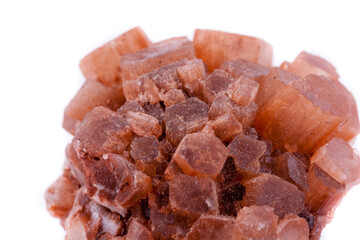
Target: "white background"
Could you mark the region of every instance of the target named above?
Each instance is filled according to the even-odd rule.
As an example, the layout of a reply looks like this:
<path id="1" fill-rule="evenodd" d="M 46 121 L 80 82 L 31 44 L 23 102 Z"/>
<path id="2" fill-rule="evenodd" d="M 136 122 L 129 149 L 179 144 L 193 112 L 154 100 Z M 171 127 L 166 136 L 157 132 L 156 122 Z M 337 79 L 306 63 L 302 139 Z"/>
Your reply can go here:
<path id="1" fill-rule="evenodd" d="M 360 23 L 359 7 L 355 1 L 282 1 L 166 1 L 162 2 L 154 1 L 59 1 L 8 1 L 0 0 L 0 148 L 1 152 L 0 179 L 0 239 L 63 239 L 64 233 L 56 219 L 51 218 L 45 209 L 43 194 L 46 188 L 60 174 L 66 143 L 72 139 L 61 127 L 63 109 L 78 89 L 84 80 L 78 68 L 78 63 L 83 56 L 98 46 L 135 26 L 141 26 L 152 40 L 156 41 L 175 36 L 186 35 L 191 38 L 195 28 L 209 28 L 256 36 L 264 39 L 274 46 L 274 65 L 278 66 L 283 60 L 293 60 L 300 51 L 305 50 L 323 56 L 334 64 L 341 76 L 341 80 L 354 94 L 360 103 L 359 69 L 360 43 L 359 27 Z M 360 228 L 358 220 L 360 213 L 360 187 L 356 187 L 349 192 L 336 212 L 335 217 L 323 233 L 323 239 L 329 240 L 348 239 L 360 239 Z"/>

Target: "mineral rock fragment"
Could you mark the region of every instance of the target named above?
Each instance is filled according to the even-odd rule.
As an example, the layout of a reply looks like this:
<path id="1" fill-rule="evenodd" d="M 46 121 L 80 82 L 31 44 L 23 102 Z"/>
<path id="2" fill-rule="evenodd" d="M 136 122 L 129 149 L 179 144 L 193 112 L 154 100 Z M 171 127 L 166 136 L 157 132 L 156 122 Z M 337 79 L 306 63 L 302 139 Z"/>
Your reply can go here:
<path id="1" fill-rule="evenodd" d="M 126 240 L 153 240 L 153 237 L 151 233 L 148 228 L 143 225 L 137 221 L 136 220 L 132 220 L 129 227 L 127 230 Z"/>
<path id="2" fill-rule="evenodd" d="M 45 198 L 48 212 L 49 211 L 53 217 L 62 218 L 66 218 L 72 208 L 75 199 L 76 193 L 79 187 L 79 183 L 77 181 L 71 174 L 69 169 L 64 169 L 63 173 L 47 190 L 45 194 Z"/>
<path id="3" fill-rule="evenodd" d="M 238 136 L 229 144 L 228 148 L 229 152 L 229 156 L 233 158 L 235 163 L 236 168 L 239 173 L 245 176 L 251 176 L 257 174 L 260 168 L 259 158 L 265 153 L 266 149 L 266 143 L 252 138 L 247 136 Z"/>
<path id="4" fill-rule="evenodd" d="M 195 58 L 195 54 L 192 42 L 185 37 L 179 37 L 170 39 L 154 44 L 147 48 L 133 53 L 121 56 L 120 61 L 121 76 L 123 81 L 124 82 L 135 79 L 142 75 L 150 72 L 154 70 L 165 66 L 169 64 L 186 58 L 191 59 Z"/>
<path id="5" fill-rule="evenodd" d="M 121 114 L 102 107 L 97 107 L 88 114 L 82 122 L 77 130 L 73 140 L 73 145 L 79 156 L 84 157 L 90 156 L 99 158 L 106 153 L 113 153 L 122 154 L 127 146 L 131 143 L 131 141 L 134 136 L 131 125 L 128 122 Z"/>
<path id="6" fill-rule="evenodd" d="M 180 102 L 186 99 L 185 95 L 184 94 L 181 90 L 177 89 L 172 89 L 166 93 L 162 95 L 161 94 L 161 99 L 162 99 L 166 107 L 168 107 L 175 104 Z"/>
<path id="7" fill-rule="evenodd" d="M 265 206 L 251 206 L 249 207 L 245 207 L 241 209 L 238 213 L 236 220 L 238 225 L 240 229 L 240 233 L 241 239 L 251 240 L 264 240 L 262 239 L 271 240 L 278 240 L 277 232 L 277 228 L 278 216 L 274 215 L 274 211 L 271 207 Z"/>
<path id="8" fill-rule="evenodd" d="M 312 74 L 321 75 L 331 80 L 336 81 L 338 80 L 339 76 L 334 66 L 330 63 L 324 59 L 318 56 L 313 55 L 304 51 L 302 51 L 296 58 L 292 63 L 287 63 L 286 68 L 284 63 L 283 69 L 284 67 L 288 71 L 293 72 L 300 76 L 300 77 L 305 78 L 307 75 Z"/>
<path id="9" fill-rule="evenodd" d="M 327 214 L 340 203 L 341 200 L 345 193 L 346 184 L 341 184 L 329 175 L 323 170 L 315 163 L 311 165 L 308 175 L 309 191 L 306 192 L 306 205 L 310 208 L 312 212 L 318 215 L 325 215 Z"/>
<path id="10" fill-rule="evenodd" d="M 217 194 L 216 186 L 214 181 L 208 178 L 202 178 L 194 177 L 183 174 L 177 174 L 169 183 L 169 195 L 170 205 L 172 209 L 176 212 L 180 213 L 191 218 L 195 219 L 199 218 L 202 214 L 213 214 L 215 215 L 219 213 L 218 199 Z"/>
<path id="11" fill-rule="evenodd" d="M 79 184 L 83 185 L 85 182 L 84 176 L 83 173 L 83 165 L 81 160 L 78 156 L 77 153 L 73 147 L 72 144 L 68 144 L 65 150 L 66 162 L 68 166 L 72 176 L 77 180 Z"/>
<path id="12" fill-rule="evenodd" d="M 215 135 L 220 138 L 223 142 L 228 142 L 232 140 L 234 136 L 238 134 L 242 135 L 242 125 L 235 117 L 231 112 L 229 112 L 217 118 L 213 121 L 208 122 L 209 127 L 213 130 Z"/>
<path id="13" fill-rule="evenodd" d="M 117 112 L 122 113 L 120 114 L 125 114 L 130 111 L 135 112 L 140 112 L 144 113 L 144 109 L 142 108 L 140 104 L 134 101 L 126 101 L 118 110 L 117 108 Z"/>
<path id="14" fill-rule="evenodd" d="M 309 228 L 307 223 L 305 219 L 301 218 L 296 215 L 290 214 L 291 215 L 286 215 L 284 219 L 280 220 L 279 225 L 278 223 L 277 231 L 279 238 L 279 240 L 308 240 L 309 238 Z"/>
<path id="15" fill-rule="evenodd" d="M 272 57 L 272 48 L 269 44 L 262 40 L 257 38 L 241 35 L 217 31 L 196 29 L 194 36 L 194 45 L 197 57 L 201 58 L 208 66 L 211 73 L 215 68 L 219 68 L 223 62 L 233 60 L 241 59 L 260 64 L 267 67 L 271 67 Z"/>
<path id="16" fill-rule="evenodd" d="M 238 78 L 245 77 L 250 79 L 254 81 L 260 82 L 262 78 L 263 77 L 267 75 L 269 73 L 270 69 L 261 65 L 251 62 L 239 59 L 239 60 L 234 61 L 230 61 L 224 62 L 221 66 L 221 68 L 231 74 L 233 77 Z"/>
<path id="17" fill-rule="evenodd" d="M 213 135 L 205 133 L 193 133 L 185 136 L 179 145 L 172 159 L 173 162 L 174 160 L 183 171 L 185 173 L 192 176 L 205 177 L 209 177 L 215 179 L 220 172 L 225 162 L 227 157 L 228 151 L 224 144 L 218 138 Z"/>
<path id="18" fill-rule="evenodd" d="M 136 134 L 140 136 L 144 136 L 144 137 L 153 135 L 157 137 L 161 136 L 162 130 L 158 120 L 155 118 L 147 114 L 140 112 L 135 112 L 129 111 L 127 114 L 127 120 L 132 129 L 132 131 Z"/>
<path id="19" fill-rule="evenodd" d="M 229 95 L 229 91 L 232 87 L 232 86 L 236 81 L 236 79 L 234 78 L 228 73 L 223 70 L 217 68 L 214 72 L 204 79 L 203 88 L 203 94 L 205 98 L 208 103 L 212 103 L 217 95 Z"/>
<path id="20" fill-rule="evenodd" d="M 103 233 L 107 233 L 112 236 L 122 235 L 125 231 L 125 227 L 123 222 L 121 218 L 118 214 L 110 212 L 106 209 L 92 201 L 85 193 L 82 187 L 78 192 L 72 209 L 65 223 L 66 239 L 73 240 L 81 240 L 94 239 L 98 237 Z"/>
<path id="21" fill-rule="evenodd" d="M 208 105 L 196 98 L 190 98 L 186 100 L 166 108 L 164 115 L 164 117 L 166 124 L 166 137 L 173 145 L 177 145 L 186 134 L 194 132 L 199 130 L 203 128 L 206 124 L 208 120 L 208 112 L 209 108 Z"/>
<path id="22" fill-rule="evenodd" d="M 235 220 L 235 218 L 219 216 L 213 216 L 203 216 L 198 219 L 195 223 L 186 237 L 187 240 L 210 240 L 208 239 L 217 240 L 221 240 L 225 239 L 230 240 L 238 240 L 243 239 L 239 228 Z"/>
<path id="23" fill-rule="evenodd" d="M 160 154 L 160 144 L 158 140 L 155 136 L 150 136 L 146 137 L 136 137 L 132 142 L 130 146 L 131 150 L 130 152 L 131 156 L 135 161 L 136 168 L 150 176 L 154 176 L 158 173 L 163 172 L 166 165 L 164 157 Z"/>
<path id="24" fill-rule="evenodd" d="M 347 98 L 342 93 L 333 82 L 321 76 L 313 75 L 308 75 L 305 79 L 301 79 L 293 81 L 277 93 L 266 106 L 261 108 L 258 112 L 254 123 L 256 130 L 266 138 L 272 141 L 276 147 L 283 147 L 291 152 L 299 151 L 301 153 L 312 153 L 319 147 L 328 141 L 330 137 L 334 135 L 338 129 L 348 118 L 350 112 Z"/>
<path id="25" fill-rule="evenodd" d="M 70 102 L 66 108 L 64 113 L 63 126 L 65 130 L 74 135 L 76 129 L 87 113 L 89 113 L 92 109 L 96 107 L 101 106 L 108 108 L 112 110 L 116 110 L 123 103 L 125 99 L 122 90 L 121 86 L 106 87 L 101 83 L 93 79 L 87 79 L 83 85 L 74 97 Z"/>
<path id="26" fill-rule="evenodd" d="M 121 84 L 121 80 L 119 77 L 119 72 L 120 68 L 119 64 L 120 56 L 124 54 L 135 52 L 143 48 L 150 46 L 151 44 L 147 37 L 140 27 L 136 27 L 124 33 L 118 37 L 95 50 L 86 56 L 82 59 L 79 66 L 82 72 L 86 79 L 96 79 L 105 85 L 110 86 L 113 84 Z"/>
<path id="27" fill-rule="evenodd" d="M 318 149 L 313 155 L 310 160 L 312 164 L 314 163 L 330 176 L 334 179 L 341 184 L 345 184 L 348 188 L 360 182 L 360 159 L 358 155 L 354 152 L 352 147 L 344 140 L 340 138 L 334 138 L 326 144 Z"/>
<path id="28" fill-rule="evenodd" d="M 180 82 L 182 83 L 183 87 L 188 95 L 192 97 L 197 97 L 202 100 L 202 87 L 201 82 L 205 77 L 206 73 L 205 69 L 204 64 L 201 59 L 194 59 L 192 60 L 187 62 L 187 64 L 183 66 L 178 67 L 177 70 Z"/>
<path id="29" fill-rule="evenodd" d="M 308 191 L 308 184 L 306 167 L 304 163 L 299 159 L 292 154 L 288 152 L 285 153 L 280 155 L 275 158 L 276 164 L 276 175 L 288 181 L 297 186 L 300 190 L 305 191 L 303 192 Z"/>
<path id="30" fill-rule="evenodd" d="M 146 197 L 151 190 L 152 187 L 150 178 L 143 173 L 136 170 L 134 165 L 123 158 L 119 155 L 112 154 L 108 154 L 103 156 L 100 160 L 87 160 L 84 164 L 84 172 L 86 180 L 86 187 L 88 196 L 96 202 L 124 216 L 128 208 L 135 204 L 139 200 Z"/>
<path id="31" fill-rule="evenodd" d="M 231 95 L 231 99 L 237 104 L 241 106 L 247 106 L 253 102 L 257 94 L 259 86 L 259 83 L 256 82 L 248 78 L 245 77 L 241 77 L 235 84 L 233 91 Z"/>
<path id="32" fill-rule="evenodd" d="M 273 208 L 276 215 L 277 215 L 281 218 L 287 214 L 297 214 L 303 211 L 304 207 L 305 197 L 304 193 L 297 189 L 297 187 L 290 183 L 274 175 L 268 174 L 261 174 L 245 182 L 244 184 L 246 191 L 242 202 L 244 206 L 258 205 L 259 206 L 267 205 Z"/>

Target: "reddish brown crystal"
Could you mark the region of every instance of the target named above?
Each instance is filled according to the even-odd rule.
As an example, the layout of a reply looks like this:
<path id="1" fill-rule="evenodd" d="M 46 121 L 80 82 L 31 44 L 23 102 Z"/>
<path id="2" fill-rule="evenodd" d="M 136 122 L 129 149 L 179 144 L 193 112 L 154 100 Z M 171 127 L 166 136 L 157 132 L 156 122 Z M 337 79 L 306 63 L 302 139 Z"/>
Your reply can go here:
<path id="1" fill-rule="evenodd" d="M 139 136 L 144 136 L 144 137 L 153 135 L 157 137 L 161 135 L 162 131 L 161 127 L 159 123 L 158 119 L 155 118 L 147 114 L 140 112 L 135 112 L 129 111 L 127 114 L 127 120 L 132 129 L 133 132 Z"/>
<path id="2" fill-rule="evenodd" d="M 121 79 L 119 77 L 119 72 L 120 68 L 119 64 L 120 56 L 124 54 L 135 52 L 143 48 L 150 46 L 151 44 L 147 37 L 141 28 L 137 27 L 124 33 L 118 37 L 95 50 L 86 56 L 82 59 L 79 66 L 82 72 L 86 79 L 97 79 L 105 85 L 110 86 L 115 83 L 121 83 Z"/>
<path id="3" fill-rule="evenodd" d="M 345 193 L 346 186 L 340 183 L 333 178 L 329 175 L 316 164 L 312 164 L 308 173 L 309 191 L 306 192 L 306 205 L 310 208 L 312 212 L 318 215 L 324 215 L 328 214 L 331 210 L 337 206 L 340 202 Z"/>
<path id="4" fill-rule="evenodd" d="M 137 169 L 145 173 L 150 176 L 154 176 L 158 173 L 163 172 L 166 165 L 164 157 L 160 154 L 160 144 L 158 140 L 155 136 L 149 136 L 147 137 L 138 137 L 134 139 L 130 145 L 131 149 L 130 153 L 132 158 L 135 160 L 135 164 Z"/>
<path id="5" fill-rule="evenodd" d="M 88 196 L 98 203 L 124 216 L 128 208 L 135 204 L 139 200 L 146 197 L 151 190 L 152 187 L 150 178 L 143 173 L 135 170 L 135 165 L 126 160 L 119 155 L 111 154 L 103 155 L 103 157 L 99 160 L 87 160 L 84 164 L 84 172 L 86 180 L 86 187 Z"/>
<path id="6" fill-rule="evenodd" d="M 134 101 L 126 101 L 118 110 L 117 108 L 117 112 L 122 113 L 120 114 L 125 114 L 130 111 L 135 112 L 140 112 L 144 113 L 144 109 L 142 108 L 140 104 Z"/>
<path id="7" fill-rule="evenodd" d="M 315 75 L 309 75 L 303 80 L 301 79 L 293 81 L 277 93 L 265 107 L 260 108 L 256 116 L 254 124 L 258 132 L 262 134 L 265 138 L 270 139 L 276 147 L 284 147 L 289 151 L 293 152 L 298 151 L 304 153 L 312 153 L 319 147 L 328 141 L 330 137 L 334 135 L 341 124 L 345 122 L 350 113 L 347 105 L 342 103 L 348 103 L 347 99 L 337 87 L 329 80 L 323 77 Z"/>
<path id="8" fill-rule="evenodd" d="M 292 63 L 288 63 L 285 67 L 285 64 L 284 64 L 283 68 L 286 68 L 287 71 L 293 72 L 300 76 L 304 79 L 307 75 L 312 74 L 321 75 L 326 77 L 331 80 L 337 81 L 339 77 L 338 73 L 336 71 L 335 67 L 330 63 L 324 59 L 318 56 L 313 55 L 304 51 L 302 51 L 296 58 Z"/>
<path id="9" fill-rule="evenodd" d="M 126 240 L 153 240 L 153 237 L 151 233 L 148 228 L 143 225 L 137 221 L 136 220 L 132 220 L 129 227 L 127 230 Z"/>
<path id="10" fill-rule="evenodd" d="M 274 211 L 271 207 L 265 206 L 251 206 L 249 207 L 245 207 L 241 209 L 238 213 L 236 220 L 240 230 L 241 239 L 251 240 L 264 240 L 262 239 L 271 240 L 278 240 L 277 232 L 277 228 L 278 216 L 274 215 Z"/>
<path id="11" fill-rule="evenodd" d="M 334 138 L 325 145 L 319 148 L 313 155 L 310 160 L 312 164 L 314 163 L 330 176 L 338 182 L 345 185 L 349 188 L 356 184 L 360 182 L 360 160 L 359 156 L 354 153 L 353 149 L 345 140 L 338 138 Z"/>
<path id="12" fill-rule="evenodd" d="M 121 75 L 123 82 L 135 79 L 144 74 L 167 65 L 174 62 L 184 59 L 184 58 L 191 59 L 195 58 L 195 54 L 192 42 L 185 37 L 179 37 L 166 40 L 155 44 L 145 49 L 136 52 L 131 54 L 123 55 L 120 59 L 120 63 Z"/>
<path id="13" fill-rule="evenodd" d="M 65 130 L 74 135 L 76 129 L 87 113 L 91 111 L 94 107 L 102 106 L 110 109 L 115 110 L 123 103 L 125 99 L 122 90 L 121 86 L 106 87 L 101 83 L 97 81 L 92 79 L 87 79 L 83 85 L 72 100 L 70 102 L 66 108 L 64 113 L 63 126 Z"/>
<path id="14" fill-rule="evenodd" d="M 177 89 L 173 89 L 162 95 L 161 94 L 161 98 L 164 103 L 166 107 L 168 107 L 175 104 L 180 102 L 186 99 L 185 95 L 184 94 L 181 90 Z"/>
<path id="15" fill-rule="evenodd" d="M 204 214 L 213 214 L 215 215 L 219 213 L 218 199 L 217 194 L 216 186 L 214 181 L 208 178 L 200 178 L 196 177 L 188 176 L 184 174 L 177 174 L 169 183 L 169 197 L 170 205 L 173 210 L 191 218 L 198 218 Z"/>
<path id="16" fill-rule="evenodd" d="M 79 187 L 79 183 L 72 176 L 69 169 L 64 169 L 64 173 L 48 188 L 45 194 L 45 198 L 48 212 L 49 211 L 52 216 L 59 218 L 66 218 L 72 207 L 75 199 L 76 193 Z"/>
<path id="17" fill-rule="evenodd" d="M 297 187 L 290 183 L 274 175 L 268 174 L 261 174 L 245 182 L 244 185 L 246 190 L 244 198 L 242 202 L 244 206 L 258 205 L 259 206 L 267 205 L 274 208 L 274 211 L 280 218 L 287 214 L 297 214 L 303 211 L 304 207 L 305 197 L 304 193 L 297 189 Z"/>
<path id="18" fill-rule="evenodd" d="M 234 218 L 219 216 L 202 216 L 197 220 L 188 234 L 187 233 L 186 239 L 191 240 L 221 240 L 225 239 L 230 240 L 237 240 L 242 239 L 240 230 Z"/>
<path id="19" fill-rule="evenodd" d="M 202 87 L 201 82 L 205 77 L 206 73 L 204 65 L 201 59 L 193 59 L 195 60 L 188 61 L 186 65 L 178 67 L 177 70 L 180 82 L 181 82 L 186 92 L 192 97 L 197 97 L 202 100 Z"/>
<path id="20" fill-rule="evenodd" d="M 186 100 L 166 108 L 165 112 L 164 117 L 166 124 L 166 137 L 173 145 L 177 145 L 186 134 L 194 132 L 199 130 L 204 127 L 208 120 L 208 113 L 207 115 L 209 109 L 208 105 L 196 98 L 190 98 Z"/>
<path id="21" fill-rule="evenodd" d="M 88 155 L 96 157 L 100 157 L 105 153 L 115 153 L 122 154 L 127 146 L 130 144 L 133 137 L 132 127 L 120 113 L 112 112 L 111 110 L 101 107 L 97 107 L 88 114 L 82 122 L 77 130 L 73 140 L 73 146 L 80 156 L 85 157 Z"/>
<path id="22" fill-rule="evenodd" d="M 258 64 L 238 59 L 240 60 L 232 61 L 228 61 L 221 65 L 221 68 L 231 74 L 233 77 L 238 78 L 245 77 L 258 82 L 262 79 L 262 77 L 268 74 L 270 70 L 268 68 Z"/>
<path id="23" fill-rule="evenodd" d="M 183 171 L 185 173 L 192 176 L 209 177 L 215 179 L 220 172 L 224 164 L 227 157 L 228 151 L 224 144 L 218 138 L 211 134 L 203 133 L 193 133 L 185 136 L 179 145 L 171 161 L 175 161 L 178 165 Z"/>
<path id="24" fill-rule="evenodd" d="M 259 86 L 259 83 L 256 82 L 248 78 L 244 77 L 242 77 L 237 81 L 235 85 L 232 93 L 231 98 L 235 103 L 241 106 L 247 106 L 253 102 L 257 94 Z"/>
<path id="25" fill-rule="evenodd" d="M 236 79 L 234 78 L 228 73 L 223 70 L 217 68 L 214 72 L 204 79 L 203 88 L 203 94 L 205 98 L 208 103 L 212 103 L 217 95 L 229 95 L 229 90 L 236 81 Z"/>
<path id="26" fill-rule="evenodd" d="M 242 134 L 242 125 L 235 117 L 231 112 L 229 112 L 219 117 L 212 121 L 209 121 L 207 126 L 209 126 L 214 132 L 214 134 L 224 142 L 228 142 L 232 140 L 235 135 Z"/>
<path id="27" fill-rule="evenodd" d="M 260 168 L 260 164 L 259 161 L 260 157 L 264 154 L 266 150 L 266 143 L 247 136 L 238 136 L 228 145 L 229 154 L 234 160 L 237 171 L 244 176 L 251 176 L 257 174 Z"/>
<path id="28" fill-rule="evenodd" d="M 277 231 L 279 238 L 279 240 L 308 240 L 309 238 L 309 228 L 307 223 L 306 220 L 295 215 L 289 214 L 291 215 L 286 215 L 284 219 L 280 220 L 279 225 L 278 223 Z"/>
<path id="29" fill-rule="evenodd" d="M 308 191 L 308 184 L 306 167 L 304 163 L 299 159 L 292 154 L 288 152 L 285 153 L 280 155 L 276 157 L 276 168 L 275 173 L 280 177 L 288 181 L 297 186 L 300 190 L 305 191 L 303 192 Z"/>
<path id="30" fill-rule="evenodd" d="M 241 35 L 217 31 L 196 29 L 194 36 L 194 45 L 197 57 L 202 58 L 204 62 L 208 65 L 210 72 L 217 68 L 219 68 L 223 62 L 233 60 L 241 59 L 260 64 L 267 67 L 271 67 L 272 57 L 272 48 L 269 44 L 262 40 L 257 38 Z"/>

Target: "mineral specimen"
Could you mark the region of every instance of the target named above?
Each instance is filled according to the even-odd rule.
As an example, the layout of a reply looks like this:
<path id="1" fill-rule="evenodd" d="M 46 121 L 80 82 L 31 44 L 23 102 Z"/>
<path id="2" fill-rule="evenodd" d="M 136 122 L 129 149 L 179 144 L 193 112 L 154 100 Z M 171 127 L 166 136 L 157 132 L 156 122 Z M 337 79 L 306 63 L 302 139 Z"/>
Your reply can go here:
<path id="1" fill-rule="evenodd" d="M 248 36 L 208 30 L 196 30 L 193 43 L 185 37 L 178 37 L 152 44 L 140 28 L 134 28 L 92 52 L 81 61 L 80 66 L 86 81 L 65 109 L 63 127 L 74 136 L 65 151 L 65 161 L 62 175 L 47 189 L 45 196 L 48 212 L 59 219 L 66 232 L 66 240 L 176 240 L 180 239 L 189 240 L 318 240 L 324 227 L 330 222 L 338 205 L 347 191 L 360 182 L 360 157 L 351 145 L 352 140 L 360 131 L 360 126 L 355 98 L 342 84 L 334 66 L 324 59 L 302 51 L 293 62 L 285 62 L 279 67 L 272 67 L 272 47 L 262 40 Z"/>

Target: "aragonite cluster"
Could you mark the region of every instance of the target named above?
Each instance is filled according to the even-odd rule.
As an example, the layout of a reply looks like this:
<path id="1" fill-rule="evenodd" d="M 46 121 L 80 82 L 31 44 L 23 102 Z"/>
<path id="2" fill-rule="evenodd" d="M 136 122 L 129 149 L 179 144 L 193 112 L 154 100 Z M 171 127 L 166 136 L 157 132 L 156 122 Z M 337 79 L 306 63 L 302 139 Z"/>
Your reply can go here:
<path id="1" fill-rule="evenodd" d="M 333 65 L 324 59 L 302 51 L 293 62 L 285 62 L 279 67 L 272 66 L 272 48 L 267 42 L 253 37 L 211 30 L 196 30 L 192 41 L 185 37 L 176 37 L 153 44 L 138 26 L 96 49 L 81 60 L 80 67 L 86 81 L 65 109 L 63 128 L 73 135 L 73 141 L 67 145 L 63 173 L 47 190 L 45 196 L 48 212 L 59 219 L 66 232 L 66 240 L 141 240 L 164 239 L 209 240 L 292 240 L 319 239 L 322 230 L 331 219 L 336 208 L 346 192 L 360 180 L 360 159 L 349 143 L 360 131 L 357 109 L 354 97 L 341 83 Z"/>

